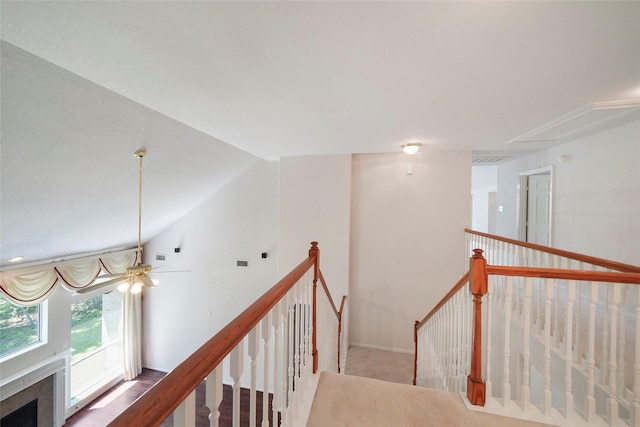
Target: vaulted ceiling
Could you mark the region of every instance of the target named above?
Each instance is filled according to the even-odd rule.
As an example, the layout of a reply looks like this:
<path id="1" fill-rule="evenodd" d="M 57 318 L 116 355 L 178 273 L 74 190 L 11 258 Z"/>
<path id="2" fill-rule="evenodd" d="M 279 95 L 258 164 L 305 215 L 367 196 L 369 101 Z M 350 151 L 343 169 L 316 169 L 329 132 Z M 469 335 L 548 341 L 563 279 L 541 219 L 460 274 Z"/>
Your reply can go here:
<path id="1" fill-rule="evenodd" d="M 276 160 L 283 156 L 397 151 L 402 143 L 420 141 L 426 150 L 461 150 L 513 156 L 544 147 L 538 143 L 505 144 L 541 125 L 589 103 L 640 98 L 640 2 L 173 2 L 25 2 L 1 1 L 1 139 L 0 265 L 11 255 L 26 255 L 30 261 L 134 244 L 137 224 L 137 161 L 132 152 L 145 146 L 144 240 L 151 237 L 259 160 Z"/>

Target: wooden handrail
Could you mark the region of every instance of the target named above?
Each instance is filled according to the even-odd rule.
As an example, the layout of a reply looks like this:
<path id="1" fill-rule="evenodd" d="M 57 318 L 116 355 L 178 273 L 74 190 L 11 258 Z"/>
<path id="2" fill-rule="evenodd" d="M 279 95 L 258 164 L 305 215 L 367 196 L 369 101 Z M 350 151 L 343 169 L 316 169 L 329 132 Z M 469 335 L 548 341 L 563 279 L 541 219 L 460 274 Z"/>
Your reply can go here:
<path id="1" fill-rule="evenodd" d="M 569 280 L 588 281 L 606 283 L 640 284 L 640 273 L 608 272 L 593 271 L 539 268 L 506 266 L 487 266 L 487 273 L 491 275 L 512 276 L 542 278 L 547 278 Z"/>
<path id="2" fill-rule="evenodd" d="M 338 320 L 339 318 L 340 320 L 340 313 L 337 309 L 332 297 L 330 293 L 321 270 L 319 272 L 319 276 L 321 284 L 324 290 L 326 295 L 328 298 L 332 308 Z M 343 298 L 346 297 L 345 295 Z"/>
<path id="3" fill-rule="evenodd" d="M 141 424 L 144 419 L 144 425 L 150 427 L 160 426 L 215 367 L 219 365 L 230 352 L 287 293 L 310 268 L 317 265 L 317 257 L 310 252 L 309 257 L 304 260 L 293 270 L 197 350 L 182 363 L 164 377 L 153 387 L 137 400 L 124 412 L 111 422 L 109 426 L 118 426 L 127 427 Z M 313 242 L 312 247 L 317 249 L 317 243 Z"/>
<path id="4" fill-rule="evenodd" d="M 422 321 L 416 321 L 415 326 L 415 330 L 418 330 L 456 293 L 469 281 L 470 274 L 468 270 L 453 287 L 449 291 L 423 319 Z"/>
<path id="5" fill-rule="evenodd" d="M 337 355 L 338 367 L 338 373 L 341 373 L 341 368 L 340 364 L 341 358 L 341 345 L 342 323 L 342 316 L 347 296 L 343 295 L 341 302 L 340 308 L 338 312 L 338 334 L 337 339 L 338 337 Z"/>
<path id="6" fill-rule="evenodd" d="M 337 346 L 338 373 L 341 373 L 340 361 L 341 349 L 341 343 L 342 321 L 342 315 L 347 296 L 343 295 L 341 302 L 340 309 L 337 309 L 327 285 L 321 270 L 318 270 L 319 277 L 321 284 L 333 310 L 335 314 L 338 321 L 338 348 Z"/>
<path id="7" fill-rule="evenodd" d="M 568 251 L 516 240 L 499 236 L 476 231 L 465 228 L 465 232 L 476 235 L 481 236 L 535 250 L 572 259 L 581 262 L 583 262 L 622 272 L 635 273 L 640 273 L 640 267 L 586 255 Z"/>

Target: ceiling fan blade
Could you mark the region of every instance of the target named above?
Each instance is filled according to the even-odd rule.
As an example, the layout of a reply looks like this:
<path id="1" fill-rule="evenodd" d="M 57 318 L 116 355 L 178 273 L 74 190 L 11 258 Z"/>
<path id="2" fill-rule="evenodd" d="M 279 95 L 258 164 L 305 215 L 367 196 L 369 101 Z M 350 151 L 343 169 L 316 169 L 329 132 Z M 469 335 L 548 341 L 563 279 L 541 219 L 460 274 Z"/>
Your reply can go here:
<path id="1" fill-rule="evenodd" d="M 87 293 L 95 290 L 107 287 L 116 283 L 118 283 L 127 279 L 127 277 L 123 275 L 120 276 L 107 281 L 93 285 L 82 288 L 75 291 L 76 293 L 81 294 Z"/>
<path id="2" fill-rule="evenodd" d="M 100 275 L 96 277 L 96 280 L 103 279 L 107 279 L 119 277 L 122 277 L 126 275 L 126 273 L 114 273 L 112 274 L 106 274 Z"/>
<path id="3" fill-rule="evenodd" d="M 191 270 L 174 270 L 170 271 L 153 271 L 147 274 L 156 274 L 173 273 L 182 273 L 191 272 Z"/>
<path id="4" fill-rule="evenodd" d="M 144 275 L 138 277 L 145 287 L 149 287 L 152 288 L 156 286 L 156 285 L 148 276 Z"/>

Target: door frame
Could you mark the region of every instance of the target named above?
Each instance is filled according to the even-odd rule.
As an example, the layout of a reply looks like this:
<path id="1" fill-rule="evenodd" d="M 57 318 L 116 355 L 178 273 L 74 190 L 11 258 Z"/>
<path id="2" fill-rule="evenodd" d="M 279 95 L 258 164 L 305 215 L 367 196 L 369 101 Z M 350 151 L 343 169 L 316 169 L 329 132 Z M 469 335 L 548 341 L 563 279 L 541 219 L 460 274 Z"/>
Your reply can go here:
<path id="1" fill-rule="evenodd" d="M 550 177 L 549 224 L 549 246 L 553 246 L 553 201 L 554 197 L 553 186 L 554 179 L 553 174 L 553 166 L 551 165 L 518 173 L 516 212 L 516 220 L 517 238 L 521 241 L 526 241 L 527 200 L 528 193 L 527 188 L 528 177 L 532 175 L 544 174 L 548 173 Z"/>

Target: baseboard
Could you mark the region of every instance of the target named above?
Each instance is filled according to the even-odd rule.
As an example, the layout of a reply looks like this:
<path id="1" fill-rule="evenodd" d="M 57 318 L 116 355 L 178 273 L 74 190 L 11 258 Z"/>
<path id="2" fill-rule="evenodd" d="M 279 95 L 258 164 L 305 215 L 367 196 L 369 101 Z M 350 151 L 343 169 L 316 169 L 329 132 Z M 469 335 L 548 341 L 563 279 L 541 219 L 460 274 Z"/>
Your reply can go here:
<path id="1" fill-rule="evenodd" d="M 380 350 L 400 353 L 409 354 L 414 354 L 414 350 L 413 349 L 409 350 L 405 349 L 393 348 L 362 343 L 355 343 L 353 342 L 348 345 L 351 347 L 359 347 L 377 350 Z"/>

